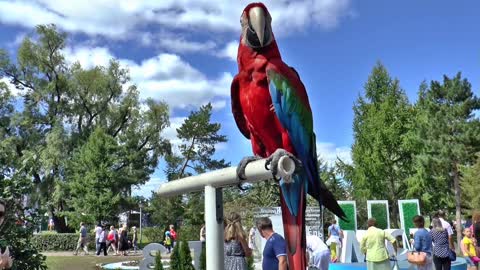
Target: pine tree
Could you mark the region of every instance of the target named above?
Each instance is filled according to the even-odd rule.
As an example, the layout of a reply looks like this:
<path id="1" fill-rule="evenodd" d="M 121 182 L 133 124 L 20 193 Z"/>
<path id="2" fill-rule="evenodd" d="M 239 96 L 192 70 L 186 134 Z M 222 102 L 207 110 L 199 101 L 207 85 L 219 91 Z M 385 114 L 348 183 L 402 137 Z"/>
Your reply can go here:
<path id="1" fill-rule="evenodd" d="M 181 265 L 180 247 L 179 243 L 175 243 L 173 250 L 170 256 L 170 269 L 173 270 L 183 270 L 182 263 Z"/>
<path id="2" fill-rule="evenodd" d="M 349 175 L 353 188 L 354 195 L 358 198 L 385 199 L 389 201 L 391 217 L 393 226 L 397 226 L 399 218 L 397 200 L 405 197 L 407 186 L 407 180 L 411 173 L 412 167 L 412 150 L 409 143 L 409 128 L 413 120 L 411 106 L 404 91 L 400 88 L 399 81 L 391 78 L 383 64 L 378 63 L 374 68 L 365 85 L 365 95 L 356 101 L 354 107 L 354 121 L 353 125 L 354 141 L 352 148 L 352 155 L 353 165 L 350 169 L 344 170 L 354 172 Z"/>
<path id="3" fill-rule="evenodd" d="M 183 240 L 180 244 L 180 254 L 182 270 L 195 270 L 195 269 L 192 264 L 192 260 L 191 253 L 187 240 Z"/>
<path id="4" fill-rule="evenodd" d="M 462 196 L 461 192 L 462 166 L 470 166 L 474 164 L 476 158 L 475 154 L 480 151 L 480 120 L 475 115 L 475 111 L 480 109 L 480 99 L 474 95 L 471 89 L 471 84 L 458 73 L 455 77 L 451 78 L 444 76 L 443 82 L 432 81 L 429 86 L 422 84 L 416 106 L 417 114 L 417 139 L 421 147 L 421 153 L 415 157 L 416 175 L 411 183 L 416 185 L 422 193 L 429 193 L 437 200 L 433 200 L 436 208 L 455 208 L 457 224 L 457 244 L 460 244 L 462 228 L 461 223 Z"/>

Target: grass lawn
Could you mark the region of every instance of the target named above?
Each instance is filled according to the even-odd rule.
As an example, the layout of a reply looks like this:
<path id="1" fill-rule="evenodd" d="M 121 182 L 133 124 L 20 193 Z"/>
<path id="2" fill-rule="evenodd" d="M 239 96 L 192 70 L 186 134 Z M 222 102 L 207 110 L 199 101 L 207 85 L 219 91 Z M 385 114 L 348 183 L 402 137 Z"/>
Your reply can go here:
<path id="1" fill-rule="evenodd" d="M 142 257 L 134 256 L 123 257 L 119 256 L 108 256 L 106 257 L 102 256 L 98 257 L 94 256 L 47 256 L 46 262 L 49 270 L 66 270 L 64 269 L 73 270 L 92 270 L 96 269 L 96 264 L 110 263 L 115 262 L 133 260 L 138 260 Z"/>

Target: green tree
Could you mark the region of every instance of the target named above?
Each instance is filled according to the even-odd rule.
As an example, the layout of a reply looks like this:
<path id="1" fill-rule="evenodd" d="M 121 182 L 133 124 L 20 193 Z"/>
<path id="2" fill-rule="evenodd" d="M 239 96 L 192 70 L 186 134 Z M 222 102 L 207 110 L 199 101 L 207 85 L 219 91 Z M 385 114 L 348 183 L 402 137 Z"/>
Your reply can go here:
<path id="1" fill-rule="evenodd" d="M 417 139 L 422 145 L 421 151 L 416 157 L 416 173 L 410 184 L 414 184 L 418 191 L 426 192 L 433 191 L 432 200 L 436 203 L 436 207 L 455 208 L 457 224 L 457 237 L 458 245 L 461 238 L 461 218 L 462 200 L 460 183 L 462 178 L 461 171 L 462 166 L 472 166 L 475 161 L 475 153 L 480 152 L 480 120 L 474 116 L 474 112 L 480 109 L 480 99 L 474 95 L 471 89 L 471 84 L 459 74 L 451 78 L 444 76 L 443 83 L 432 81 L 429 86 L 422 84 L 419 93 L 419 97 L 416 107 L 418 111 L 417 124 Z"/>
<path id="2" fill-rule="evenodd" d="M 5 215 L 3 223 L 0 226 L 0 248 L 3 252 L 8 246 L 13 262 L 12 269 L 46 269 L 45 261 L 46 257 L 42 255 L 32 246 L 31 239 L 39 218 L 38 213 L 35 209 L 24 207 L 21 198 L 33 192 L 33 186 L 29 174 L 28 168 L 23 165 L 19 160 L 15 158 L 17 154 L 16 143 L 18 139 L 15 126 L 16 122 L 15 115 L 14 99 L 5 83 L 0 82 L 0 199 L 5 205 Z"/>
<path id="3" fill-rule="evenodd" d="M 69 196 L 68 183 L 72 178 L 67 169 L 75 152 L 86 143 L 92 132 L 99 128 L 114 139 L 118 146 L 115 155 L 118 159 L 118 163 L 112 170 L 123 171 L 122 180 L 115 183 L 122 192 L 121 208 L 127 209 L 131 207 L 133 202 L 130 198 L 132 186 L 145 183 L 157 166 L 159 158 L 171 150 L 168 141 L 161 136 L 161 132 L 168 124 L 168 107 L 165 103 L 151 100 L 140 102 L 137 87 L 129 84 L 128 70 L 121 68 L 117 61 L 112 60 L 107 67 L 96 67 L 86 70 L 78 63 L 68 65 L 61 50 L 66 47 L 66 34 L 58 31 L 54 25 L 41 25 L 36 28 L 36 35 L 34 39 L 27 37 L 23 42 L 17 52 L 17 61 L 12 62 L 5 51 L 0 50 L 0 77 L 7 77 L 17 88 L 22 90 L 18 100 L 23 102 L 23 109 L 15 114 L 15 122 L 14 158 L 21 164 L 33 179 L 35 191 L 30 197 L 32 204 L 40 207 L 51 214 L 59 231 L 68 231 L 62 213 L 74 211 L 67 202 Z"/>
<path id="4" fill-rule="evenodd" d="M 116 170 L 111 168 L 118 167 L 120 157 L 117 156 L 118 152 L 118 146 L 113 137 L 108 135 L 102 129 L 98 128 L 91 134 L 88 140 L 74 155 L 69 166 L 67 168 L 71 177 L 67 188 L 70 195 L 66 202 L 75 210 L 66 212 L 68 219 L 78 225 L 82 220 L 90 223 L 94 223 L 113 220 L 119 209 L 122 191 L 120 186 L 115 183 L 121 183 L 125 173 L 125 169 Z M 83 213 L 79 216 L 77 213 Z"/>
<path id="5" fill-rule="evenodd" d="M 162 257 L 161 252 L 157 252 L 156 256 L 155 257 L 155 265 L 154 270 L 164 270 L 162 261 Z"/>
<path id="6" fill-rule="evenodd" d="M 180 244 L 178 243 L 174 245 L 172 252 L 170 256 L 170 266 L 169 266 L 171 270 L 183 270 L 181 262 L 180 251 Z"/>
<path id="7" fill-rule="evenodd" d="M 191 251 L 190 250 L 187 240 L 183 240 L 181 241 L 183 242 L 179 243 L 180 249 L 180 254 L 182 270 L 193 270 L 195 269 L 192 263 Z"/>
<path id="8" fill-rule="evenodd" d="M 354 137 L 354 142 L 352 146 L 353 173 L 351 177 L 355 198 L 385 199 L 389 201 L 391 217 L 393 226 L 398 226 L 399 218 L 397 200 L 406 197 L 407 179 L 411 175 L 412 165 L 412 151 L 408 136 L 413 120 L 412 108 L 404 92 L 400 87 L 398 80 L 392 79 L 383 65 L 378 63 L 374 68 L 365 85 L 365 95 L 357 99 L 354 106 L 354 121 L 353 125 Z"/>
<path id="9" fill-rule="evenodd" d="M 172 181 L 185 177 L 227 167 L 229 164 L 223 159 L 215 159 L 214 155 L 218 144 L 227 142 L 226 136 L 219 134 L 221 126 L 219 123 L 211 123 L 212 108 L 211 103 L 203 106 L 197 111 L 192 111 L 177 130 L 177 137 L 181 141 L 178 147 L 178 151 L 171 154 L 165 158 L 167 165 L 165 171 L 168 181 Z M 183 228 L 180 233 L 189 235 L 188 240 L 198 240 L 198 233 L 204 220 L 204 201 L 203 192 L 198 192 L 175 198 L 162 198 L 154 195 L 152 198 L 152 205 L 157 205 L 161 208 L 157 208 L 152 215 L 154 222 L 163 226 L 175 223 L 179 217 L 183 217 Z M 161 202 L 166 202 L 163 206 Z"/>
<path id="10" fill-rule="evenodd" d="M 462 200 L 463 204 L 468 211 L 472 214 L 476 209 L 477 211 L 480 204 L 480 187 L 479 183 L 480 175 L 480 153 L 477 154 L 477 159 L 476 163 L 470 166 L 462 166 L 460 170 L 463 176 L 460 183 L 462 192 Z"/>

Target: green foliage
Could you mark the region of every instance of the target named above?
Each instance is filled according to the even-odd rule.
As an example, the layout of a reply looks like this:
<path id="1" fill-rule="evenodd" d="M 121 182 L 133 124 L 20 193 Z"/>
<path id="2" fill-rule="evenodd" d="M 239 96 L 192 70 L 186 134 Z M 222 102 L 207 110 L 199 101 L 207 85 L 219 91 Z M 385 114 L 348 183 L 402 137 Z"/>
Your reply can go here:
<path id="1" fill-rule="evenodd" d="M 342 230 L 351 230 L 356 231 L 357 229 L 355 226 L 355 219 L 356 213 L 355 208 L 353 204 L 341 204 L 340 206 L 344 212 L 348 221 L 339 220 L 339 225 Z"/>
<path id="2" fill-rule="evenodd" d="M 371 211 L 372 217 L 376 218 L 377 223 L 377 227 L 381 229 L 387 229 L 388 227 L 388 218 L 389 218 L 386 204 L 382 203 L 372 203 L 371 206 Z"/>
<path id="3" fill-rule="evenodd" d="M 202 248 L 200 256 L 200 270 L 204 270 L 208 269 L 206 267 L 206 247 L 205 243 L 202 243 Z"/>
<path id="4" fill-rule="evenodd" d="M 161 252 L 157 252 L 157 253 L 155 257 L 155 265 L 154 270 L 163 270 L 164 268 L 163 269 L 162 257 Z"/>
<path id="5" fill-rule="evenodd" d="M 55 234 L 45 233 L 37 234 L 32 236 L 32 246 L 41 251 L 72 251 L 76 248 L 79 237 L 79 233 L 59 233 Z M 88 238 L 88 250 L 95 250 L 95 234 L 90 234 Z"/>
<path id="6" fill-rule="evenodd" d="M 189 247 L 188 243 L 186 240 L 182 240 L 180 244 L 179 242 L 178 244 L 180 247 L 180 258 L 182 270 L 195 270 L 195 269 L 192 263 L 191 251 Z"/>
<path id="7" fill-rule="evenodd" d="M 170 150 L 170 144 L 161 135 L 162 130 L 168 125 L 168 106 L 164 103 L 151 100 L 140 102 L 139 92 L 134 85 L 130 85 L 128 70 L 121 68 L 118 62 L 113 60 L 105 67 L 96 67 L 85 69 L 77 63 L 71 65 L 65 61 L 62 50 L 66 45 L 66 34 L 58 31 L 54 25 L 37 26 L 35 38 L 27 37 L 21 45 L 17 53 L 17 61 L 10 61 L 8 54 L 0 50 L 0 77 L 4 77 L 11 81 L 17 89 L 23 89 L 21 97 L 24 106 L 16 106 L 20 111 L 13 110 L 11 105 L 5 107 L 12 117 L 8 120 L 8 132 L 15 132 L 8 141 L 11 145 L 9 152 L 11 162 L 8 167 L 15 173 L 21 171 L 25 176 L 33 180 L 35 191 L 30 198 L 32 204 L 39 203 L 42 212 L 47 212 L 54 218 L 56 229 L 62 232 L 68 230 L 63 215 L 72 217 L 81 215 L 72 206 L 71 196 L 77 196 L 80 189 L 69 184 L 81 170 L 82 164 L 75 164 L 83 159 L 78 153 L 86 154 L 88 150 L 79 151 L 95 130 L 101 129 L 111 141 L 112 148 L 105 159 L 110 161 L 115 160 L 115 165 L 103 170 L 121 176 L 113 183 L 109 181 L 112 198 L 122 197 L 120 202 L 114 202 L 116 215 L 133 204 L 130 195 L 132 186 L 145 183 L 157 166 L 159 158 Z M 94 219 L 112 216 L 111 210 L 101 214 L 99 209 L 92 212 L 92 207 L 85 199 L 85 206 Z M 2 89 L 1 101 L 5 98 Z M 80 197 L 75 205 L 80 205 Z M 3 124 L 0 133 L 4 133 Z"/>
<path id="8" fill-rule="evenodd" d="M 399 81 L 392 79 L 383 65 L 379 63 L 374 68 L 365 85 L 365 92 L 364 97 L 359 97 L 354 106 L 354 121 L 353 125 L 354 141 L 352 148 L 352 158 L 353 162 L 352 169 L 346 169 L 352 185 L 355 198 L 382 199 L 387 199 L 392 207 L 391 210 L 393 226 L 397 225 L 398 220 L 397 200 L 405 197 L 407 190 L 407 178 L 411 175 L 412 167 L 412 158 L 413 148 L 410 142 L 409 131 L 414 119 L 412 107 L 409 103 L 405 92 L 400 88 Z"/>
<path id="9" fill-rule="evenodd" d="M 420 214 L 418 211 L 418 204 L 416 203 L 403 203 L 402 205 L 403 209 L 403 213 L 404 225 L 406 229 L 412 228 L 416 228 L 415 227 L 413 223 L 413 219 L 415 216 Z"/>
<path id="10" fill-rule="evenodd" d="M 142 231 L 143 237 L 149 239 L 147 240 L 153 243 L 162 243 L 164 239 L 165 231 L 166 230 L 160 227 L 145 227 L 147 228 L 142 228 Z"/>
<path id="11" fill-rule="evenodd" d="M 246 258 L 247 262 L 247 269 L 250 270 L 255 270 L 254 259 L 253 255 L 251 256 Z"/>
<path id="12" fill-rule="evenodd" d="M 226 136 L 219 134 L 221 126 L 220 123 L 211 123 L 212 108 L 211 103 L 201 107 L 197 111 L 192 111 L 182 124 L 177 130 L 177 137 L 181 142 L 178 146 L 179 154 L 172 153 L 166 156 L 165 160 L 167 164 L 165 171 L 168 181 L 173 181 L 177 179 L 226 167 L 230 165 L 223 159 L 218 160 L 213 157 L 215 153 L 217 145 L 227 141 Z M 200 192 L 172 198 L 162 198 L 156 195 L 152 196 L 152 206 L 149 211 L 152 213 L 152 220 L 161 227 L 166 227 L 170 224 L 176 224 L 178 219 L 182 218 L 188 238 L 194 240 L 198 240 L 198 231 L 204 220 L 204 199 L 203 192 Z"/>
<path id="13" fill-rule="evenodd" d="M 480 175 L 480 152 L 477 156 L 477 160 L 476 163 L 470 166 L 462 166 L 461 170 L 463 177 L 461 181 L 462 195 L 462 199 L 463 205 L 467 211 L 471 214 L 476 210 L 477 210 L 480 205 L 480 187 L 479 183 Z"/>
<path id="14" fill-rule="evenodd" d="M 174 247 L 170 256 L 170 268 L 168 269 L 175 270 L 183 270 L 182 263 L 180 255 L 180 244 L 178 243 L 176 243 Z"/>

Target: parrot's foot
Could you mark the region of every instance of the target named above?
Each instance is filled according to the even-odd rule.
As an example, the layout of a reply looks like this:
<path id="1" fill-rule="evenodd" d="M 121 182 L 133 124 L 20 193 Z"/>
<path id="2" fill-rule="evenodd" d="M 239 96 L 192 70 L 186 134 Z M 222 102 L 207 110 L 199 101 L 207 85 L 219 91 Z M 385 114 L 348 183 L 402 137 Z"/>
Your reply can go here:
<path id="1" fill-rule="evenodd" d="M 240 185 L 243 183 L 241 182 L 246 180 L 245 170 L 248 163 L 261 159 L 261 157 L 259 156 L 249 156 L 242 158 L 242 159 L 238 165 L 236 170 L 237 176 L 238 182 L 239 180 L 238 188 L 242 190 L 246 190 Z"/>
<path id="2" fill-rule="evenodd" d="M 301 161 L 294 156 L 294 155 L 287 151 L 283 149 L 279 148 L 269 157 L 267 159 L 265 165 L 266 170 L 271 170 L 273 176 L 276 181 L 279 181 L 281 177 L 278 177 L 278 164 L 280 160 L 283 156 L 287 156 L 295 162 L 296 172 L 301 166 Z M 284 182 L 287 183 L 291 183 L 293 182 L 292 175 L 288 175 L 290 176 L 283 177 Z"/>

